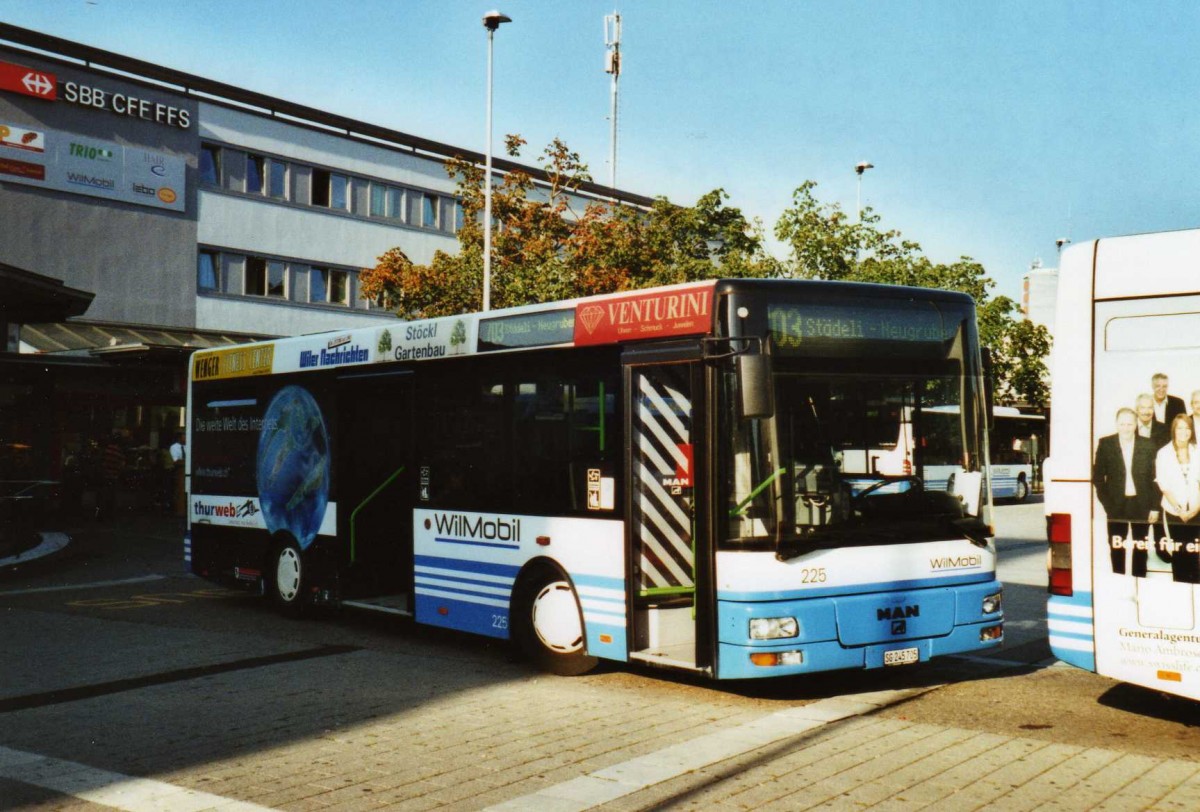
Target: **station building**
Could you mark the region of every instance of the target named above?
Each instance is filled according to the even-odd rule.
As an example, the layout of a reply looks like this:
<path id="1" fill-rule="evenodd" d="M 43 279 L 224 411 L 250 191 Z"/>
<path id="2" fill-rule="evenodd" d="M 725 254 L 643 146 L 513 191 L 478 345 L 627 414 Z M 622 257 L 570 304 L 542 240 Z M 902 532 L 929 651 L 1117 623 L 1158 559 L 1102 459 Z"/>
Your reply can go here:
<path id="1" fill-rule="evenodd" d="M 444 162 L 455 155 L 482 164 L 484 155 L 0 22 L 0 336 L 0 481 L 51 480 L 67 487 L 66 505 L 76 505 L 73 488 L 87 491 L 105 475 L 103 446 L 119 443 L 124 460 L 121 478 L 129 493 L 152 494 L 165 451 L 184 419 L 187 356 L 199 348 L 263 338 L 356 327 L 396 318 L 394 314 L 359 296 L 358 272 L 398 246 L 416 263 L 428 263 L 438 249 L 455 254 L 463 212 Z M 588 183 L 577 195 L 649 207 L 647 197 Z M 521 169 L 543 184 L 544 172 L 502 159 L 493 160 L 497 173 Z"/>

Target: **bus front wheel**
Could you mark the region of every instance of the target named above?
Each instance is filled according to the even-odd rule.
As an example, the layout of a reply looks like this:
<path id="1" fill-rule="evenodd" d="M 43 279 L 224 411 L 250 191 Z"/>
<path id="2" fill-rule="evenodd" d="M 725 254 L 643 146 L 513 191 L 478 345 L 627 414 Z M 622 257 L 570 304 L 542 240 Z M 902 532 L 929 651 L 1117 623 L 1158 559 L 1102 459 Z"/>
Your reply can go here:
<path id="1" fill-rule="evenodd" d="M 293 541 L 283 541 L 277 548 L 272 560 L 273 565 L 267 577 L 272 601 L 281 612 L 292 617 L 298 617 L 303 613 L 304 605 L 303 598 L 306 584 L 305 575 L 305 567 L 301 549 Z"/>
<path id="2" fill-rule="evenodd" d="M 598 659 L 586 653 L 584 630 L 579 602 L 572 585 L 560 573 L 542 571 L 522 581 L 514 595 L 513 635 L 522 652 L 540 669 L 562 676 L 577 676 L 592 670 L 598 664 Z"/>
<path id="3" fill-rule="evenodd" d="M 1029 486 L 1023 473 L 1018 478 L 1016 485 L 1015 497 L 1014 497 L 1017 502 L 1023 502 L 1029 496 Z"/>

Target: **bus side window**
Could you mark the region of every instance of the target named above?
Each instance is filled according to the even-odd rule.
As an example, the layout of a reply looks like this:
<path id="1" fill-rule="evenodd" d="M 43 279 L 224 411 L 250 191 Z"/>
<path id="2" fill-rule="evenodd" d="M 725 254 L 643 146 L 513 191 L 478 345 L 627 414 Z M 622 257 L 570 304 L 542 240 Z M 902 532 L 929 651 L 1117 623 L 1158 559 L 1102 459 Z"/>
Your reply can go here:
<path id="1" fill-rule="evenodd" d="M 613 387 L 594 380 L 579 381 L 559 378 L 545 378 L 530 382 L 517 383 L 513 407 L 513 480 L 516 493 L 516 509 L 530 513 L 557 514 L 585 509 L 588 469 L 600 469 L 604 477 L 614 476 L 616 464 L 606 465 L 617 445 L 615 409 L 616 393 Z"/>
<path id="2" fill-rule="evenodd" d="M 504 508 L 511 494 L 505 421 L 505 388 L 503 384 L 469 379 L 464 385 L 454 385 L 447 381 L 435 389 L 431 404 L 429 430 L 425 440 L 430 468 L 431 501 L 435 506 L 468 509 Z"/>

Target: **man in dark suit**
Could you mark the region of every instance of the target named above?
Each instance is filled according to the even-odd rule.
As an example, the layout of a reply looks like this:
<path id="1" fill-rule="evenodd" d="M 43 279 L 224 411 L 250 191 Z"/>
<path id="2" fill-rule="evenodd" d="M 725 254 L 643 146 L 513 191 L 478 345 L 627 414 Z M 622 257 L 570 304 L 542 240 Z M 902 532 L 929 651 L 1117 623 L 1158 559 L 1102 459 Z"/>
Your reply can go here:
<path id="1" fill-rule="evenodd" d="M 1158 520 L 1162 494 L 1155 483 L 1155 463 L 1157 448 L 1152 441 L 1137 434 L 1137 419 L 1133 409 L 1121 408 L 1116 415 L 1117 433 L 1100 438 L 1097 447 L 1092 480 L 1107 519 L 1107 529 L 1113 573 L 1125 574 L 1125 548 L 1131 544 L 1133 548 L 1131 574 L 1136 577 L 1145 577 L 1149 539 L 1149 526 Z"/>
<path id="2" fill-rule="evenodd" d="M 1175 416 L 1186 413 L 1186 407 L 1182 399 L 1176 396 L 1168 394 L 1169 379 L 1166 374 L 1160 372 L 1153 375 L 1151 379 L 1155 417 L 1155 422 L 1162 425 L 1165 429 L 1169 427 Z"/>
<path id="3" fill-rule="evenodd" d="M 1137 396 L 1135 403 L 1135 411 L 1136 421 L 1135 430 L 1137 435 L 1152 441 L 1155 451 L 1170 442 L 1169 429 L 1167 425 L 1159 422 L 1155 419 L 1154 400 L 1152 395 L 1145 393 Z"/>
<path id="4" fill-rule="evenodd" d="M 1197 440 L 1197 435 L 1196 431 L 1197 427 L 1197 415 L 1200 415 L 1200 390 L 1194 390 L 1191 394 L 1191 413 L 1189 416 L 1193 432 L 1193 441 Z"/>

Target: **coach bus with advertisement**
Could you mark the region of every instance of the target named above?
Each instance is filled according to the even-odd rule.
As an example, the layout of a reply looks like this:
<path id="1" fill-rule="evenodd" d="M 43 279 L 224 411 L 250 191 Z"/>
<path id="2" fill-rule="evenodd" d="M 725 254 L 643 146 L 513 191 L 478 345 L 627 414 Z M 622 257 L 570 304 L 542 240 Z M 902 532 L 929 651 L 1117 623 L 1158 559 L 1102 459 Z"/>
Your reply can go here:
<path id="1" fill-rule="evenodd" d="M 967 296 L 939 291 L 811 281 L 720 280 L 200 351 L 193 356 L 189 391 L 188 560 L 196 575 L 263 593 L 289 614 L 326 604 L 397 613 L 425 624 L 515 641 L 537 665 L 559 674 L 583 673 L 602 659 L 645 663 L 725 679 L 910 664 L 999 645 L 1004 622 L 984 471 L 988 420 L 973 305 Z M 952 491 L 926 488 L 920 450 L 909 473 L 891 474 L 871 465 L 863 451 L 897 413 L 949 402 L 960 410 L 946 439 L 963 470 Z"/>
<path id="2" fill-rule="evenodd" d="M 1052 652 L 1064 662 L 1133 684 L 1196 699 L 1200 697 L 1200 617 L 1197 610 L 1200 556 L 1198 519 L 1189 517 L 1200 494 L 1196 492 L 1195 427 L 1190 414 L 1177 423 L 1172 415 L 1185 412 L 1200 387 L 1200 286 L 1195 269 L 1200 250 L 1200 229 L 1099 239 L 1065 249 L 1060 262 L 1056 324 L 1074 327 L 1057 332 L 1052 353 L 1051 454 L 1046 464 L 1046 507 L 1049 544 L 1048 630 Z M 1138 407 L 1154 404 L 1156 383 L 1162 387 L 1163 412 L 1149 438 L 1137 437 Z M 1122 433 L 1128 437 L 1129 463 L 1122 448 Z M 1178 455 L 1172 449 L 1172 434 L 1177 434 Z"/>

